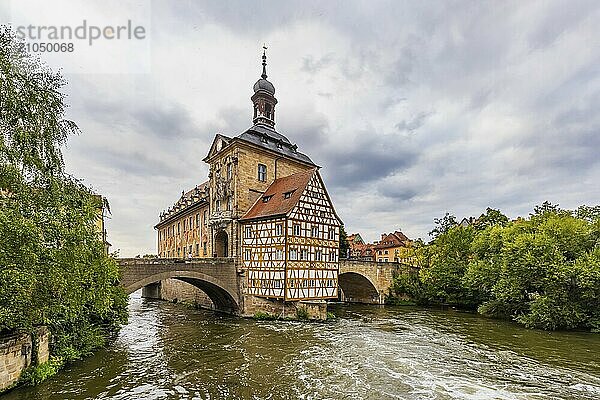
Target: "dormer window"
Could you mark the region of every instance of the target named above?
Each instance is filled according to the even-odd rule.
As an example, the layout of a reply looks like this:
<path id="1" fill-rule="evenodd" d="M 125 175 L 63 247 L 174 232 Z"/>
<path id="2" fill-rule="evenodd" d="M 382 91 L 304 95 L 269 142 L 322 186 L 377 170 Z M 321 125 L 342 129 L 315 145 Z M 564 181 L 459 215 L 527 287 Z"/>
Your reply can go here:
<path id="1" fill-rule="evenodd" d="M 286 192 L 283 195 L 285 199 L 287 199 L 291 198 L 291 197 L 295 190 L 290 191 Z"/>
<path id="2" fill-rule="evenodd" d="M 264 143 L 268 143 L 268 140 L 266 135 L 262 135 L 261 138 L 261 142 Z"/>
<path id="3" fill-rule="evenodd" d="M 273 196 L 274 195 L 269 195 L 267 196 L 263 196 L 262 201 L 263 203 L 267 203 Z"/>

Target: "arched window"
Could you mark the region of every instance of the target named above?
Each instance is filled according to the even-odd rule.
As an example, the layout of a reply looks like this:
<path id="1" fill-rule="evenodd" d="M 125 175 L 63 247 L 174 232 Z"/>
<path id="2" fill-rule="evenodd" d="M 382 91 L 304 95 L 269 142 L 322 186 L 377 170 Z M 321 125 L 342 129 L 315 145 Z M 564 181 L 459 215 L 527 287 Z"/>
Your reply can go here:
<path id="1" fill-rule="evenodd" d="M 265 106 L 265 114 L 266 118 L 271 119 L 271 115 L 272 109 L 270 104 L 266 103 Z"/>

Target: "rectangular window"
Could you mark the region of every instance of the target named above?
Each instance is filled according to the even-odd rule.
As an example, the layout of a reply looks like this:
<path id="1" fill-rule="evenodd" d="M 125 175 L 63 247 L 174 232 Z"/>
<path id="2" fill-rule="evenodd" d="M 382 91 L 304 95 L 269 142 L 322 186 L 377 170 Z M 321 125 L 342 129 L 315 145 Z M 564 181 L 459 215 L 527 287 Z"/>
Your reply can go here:
<path id="1" fill-rule="evenodd" d="M 336 261 L 336 253 L 337 252 L 333 251 L 329 253 L 329 261 L 334 262 Z"/>
<path id="2" fill-rule="evenodd" d="M 216 200 L 215 204 L 215 208 L 217 212 L 219 212 L 221 207 L 220 200 Z"/>
<path id="3" fill-rule="evenodd" d="M 294 224 L 293 227 L 293 235 L 298 236 L 300 235 L 300 225 L 298 224 Z"/>
<path id="4" fill-rule="evenodd" d="M 198 242 L 195 246 L 196 249 L 195 254 L 199 256 L 200 254 L 199 245 Z"/>
<path id="5" fill-rule="evenodd" d="M 386 255 L 388 255 L 388 250 L 385 250 L 384 253 Z"/>
<path id="6" fill-rule="evenodd" d="M 180 232 L 180 222 L 178 222 L 177 225 L 177 233 L 179 236 Z"/>
<path id="7" fill-rule="evenodd" d="M 267 169 L 266 165 L 262 164 L 258 164 L 258 180 L 262 182 L 265 182 L 266 180 Z"/>
<path id="8" fill-rule="evenodd" d="M 276 224 L 275 229 L 275 235 L 277 236 L 281 236 L 282 234 L 283 227 L 282 224 Z"/>
<path id="9" fill-rule="evenodd" d="M 292 260 L 297 260 L 297 255 L 298 257 L 297 250 L 293 248 L 289 250 L 289 259 Z"/>
<path id="10" fill-rule="evenodd" d="M 321 261 L 322 259 L 322 251 L 320 250 L 316 250 L 315 253 L 315 261 Z"/>
<path id="11" fill-rule="evenodd" d="M 251 249 L 245 249 L 244 254 L 244 260 L 248 261 L 251 260 Z"/>
<path id="12" fill-rule="evenodd" d="M 335 238 L 335 231 L 334 229 L 330 229 L 328 233 L 328 239 L 330 240 L 334 240 Z"/>
<path id="13" fill-rule="evenodd" d="M 207 213 L 206 209 L 203 213 L 203 217 L 204 223 L 206 226 L 208 222 L 207 219 Z"/>
<path id="14" fill-rule="evenodd" d="M 196 217 L 196 227 L 199 227 L 200 225 L 200 215 L 201 214 L 197 213 L 195 219 Z"/>
<path id="15" fill-rule="evenodd" d="M 300 253 L 300 259 L 303 260 L 307 260 L 308 258 L 308 250 L 304 249 L 302 249 Z"/>
<path id="16" fill-rule="evenodd" d="M 231 163 L 230 162 L 227 166 L 227 179 L 232 179 L 233 173 L 233 164 Z"/>
<path id="17" fill-rule="evenodd" d="M 232 210 L 232 204 L 231 197 L 230 195 L 227 199 L 227 210 L 230 211 Z"/>
<path id="18" fill-rule="evenodd" d="M 205 255 L 206 257 L 207 253 L 207 242 L 205 242 L 207 241 L 203 242 L 203 255 Z"/>
<path id="19" fill-rule="evenodd" d="M 318 237 L 319 230 L 318 227 L 319 226 L 313 225 L 311 229 L 311 236 L 314 237 Z"/>
<path id="20" fill-rule="evenodd" d="M 252 230 L 251 226 L 247 226 L 246 228 L 245 226 L 245 238 L 251 238 L 252 234 Z"/>
<path id="21" fill-rule="evenodd" d="M 277 249 L 276 252 L 276 260 L 283 260 L 283 253 L 282 249 Z"/>

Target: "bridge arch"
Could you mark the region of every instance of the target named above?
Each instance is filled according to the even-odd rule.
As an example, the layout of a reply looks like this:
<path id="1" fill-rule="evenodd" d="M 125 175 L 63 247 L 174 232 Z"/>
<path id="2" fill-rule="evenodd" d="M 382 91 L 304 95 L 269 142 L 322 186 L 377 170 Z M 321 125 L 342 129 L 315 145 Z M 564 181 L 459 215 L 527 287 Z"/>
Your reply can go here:
<path id="1" fill-rule="evenodd" d="M 216 310 L 232 313 L 237 313 L 239 310 L 239 305 L 237 300 L 237 295 L 230 290 L 221 282 L 213 277 L 198 271 L 190 271 L 174 270 L 162 272 L 147 276 L 125 287 L 126 294 L 130 294 L 148 285 L 162 281 L 170 278 L 180 280 L 193 285 L 204 292 L 210 298 L 214 305 Z"/>
<path id="2" fill-rule="evenodd" d="M 342 272 L 338 277 L 338 283 L 341 294 L 341 300 L 347 302 L 381 304 L 381 295 L 375 284 L 370 277 L 357 272 Z"/>

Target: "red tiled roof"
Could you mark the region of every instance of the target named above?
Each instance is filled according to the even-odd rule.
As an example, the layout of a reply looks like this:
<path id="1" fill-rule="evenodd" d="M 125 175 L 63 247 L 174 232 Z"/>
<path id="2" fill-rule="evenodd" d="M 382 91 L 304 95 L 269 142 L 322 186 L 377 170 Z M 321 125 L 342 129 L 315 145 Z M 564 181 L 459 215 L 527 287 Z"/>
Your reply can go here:
<path id="1" fill-rule="evenodd" d="M 402 246 L 407 246 L 410 241 L 403 233 L 399 231 L 395 231 L 395 232 L 388 234 L 378 243 L 373 247 L 376 249 L 381 249 Z"/>
<path id="2" fill-rule="evenodd" d="M 308 183 L 315 173 L 316 169 L 312 169 L 275 180 L 264 193 L 241 219 L 246 220 L 270 217 L 288 214 L 298 202 Z M 292 191 L 290 198 L 285 198 L 284 194 Z M 267 197 L 268 201 L 263 201 Z"/>

